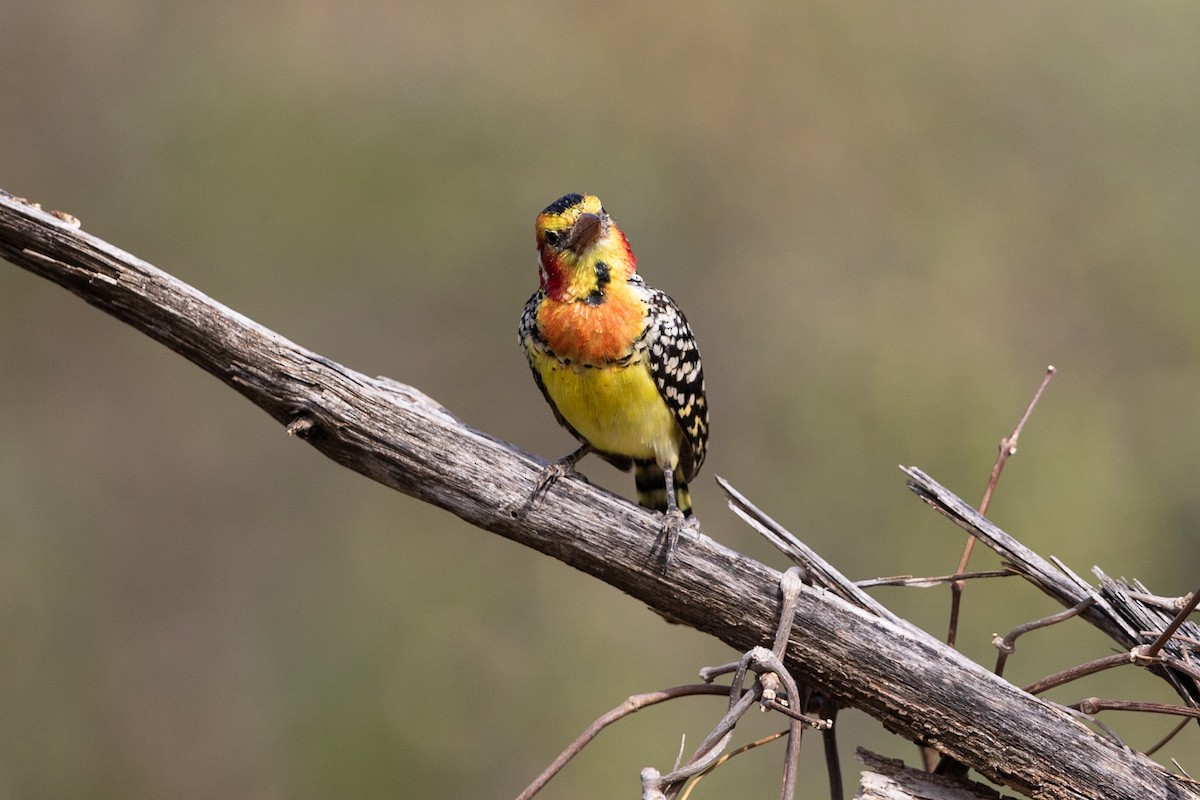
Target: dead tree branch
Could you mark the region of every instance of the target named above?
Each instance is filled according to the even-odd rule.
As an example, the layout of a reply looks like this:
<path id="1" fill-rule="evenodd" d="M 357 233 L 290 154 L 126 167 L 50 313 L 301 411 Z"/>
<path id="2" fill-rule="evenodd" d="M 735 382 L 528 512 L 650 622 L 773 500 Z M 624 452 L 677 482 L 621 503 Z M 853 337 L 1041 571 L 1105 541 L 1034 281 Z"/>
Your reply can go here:
<path id="1" fill-rule="evenodd" d="M 280 424 L 330 458 L 381 483 L 445 509 L 478 526 L 555 557 L 637 598 L 665 617 L 718 637 L 740 653 L 771 641 L 779 612 L 778 573 L 699 534 L 685 533 L 666 576 L 649 557 L 660 528 L 660 518 L 580 480 L 560 480 L 523 519 L 514 514 L 534 487 L 544 461 L 468 426 L 419 391 L 387 379 L 369 377 L 302 348 L 138 258 L 9 196 L 0 195 L 0 257 L 58 284 L 174 350 L 231 386 Z M 786 666 L 797 678 L 837 699 L 838 704 L 862 709 L 908 739 L 934 747 L 994 780 L 1035 798 L 1138 800 L 1200 797 L 1189 784 L 1148 759 L 1114 745 L 1049 704 L 1018 689 L 929 636 L 853 606 L 824 590 L 801 587 L 797 606 L 800 623 L 788 642 Z"/>
<path id="2" fill-rule="evenodd" d="M 1145 586 L 1129 586 L 1110 579 L 1097 569 L 1102 587 L 1097 591 L 1060 563 L 1047 561 L 996 526 L 959 498 L 919 469 L 906 467 L 909 487 L 927 503 L 998 553 L 1009 567 L 1067 608 L 1075 607 L 1087 599 L 1092 600 L 1078 615 L 1105 633 L 1134 656 L 1134 661 L 1145 660 L 1142 648 L 1173 624 L 1175 615 L 1165 612 L 1155 604 L 1140 602 L 1128 595 L 1130 589 L 1146 595 Z M 1176 667 L 1147 662 L 1149 670 L 1166 679 L 1190 706 L 1200 705 L 1200 680 Z M 1192 648 L 1176 637 L 1164 642 L 1164 651 L 1181 664 L 1193 660 Z M 1200 637 L 1200 626 L 1180 619 L 1178 625 L 1182 633 Z"/>

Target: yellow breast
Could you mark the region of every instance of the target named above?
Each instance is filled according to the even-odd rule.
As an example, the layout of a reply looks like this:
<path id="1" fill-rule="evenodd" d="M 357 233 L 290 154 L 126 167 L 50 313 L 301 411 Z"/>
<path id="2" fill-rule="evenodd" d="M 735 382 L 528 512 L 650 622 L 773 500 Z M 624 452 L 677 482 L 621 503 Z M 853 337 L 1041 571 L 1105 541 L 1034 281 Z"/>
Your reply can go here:
<path id="1" fill-rule="evenodd" d="M 677 463 L 682 434 L 672 413 L 662 398 L 645 362 L 635 360 L 624 366 L 583 366 L 577 363 L 567 364 L 552 356 L 542 353 L 534 356 L 534 366 L 555 406 L 568 423 L 597 450 L 638 459 L 650 459 L 673 466 Z"/>

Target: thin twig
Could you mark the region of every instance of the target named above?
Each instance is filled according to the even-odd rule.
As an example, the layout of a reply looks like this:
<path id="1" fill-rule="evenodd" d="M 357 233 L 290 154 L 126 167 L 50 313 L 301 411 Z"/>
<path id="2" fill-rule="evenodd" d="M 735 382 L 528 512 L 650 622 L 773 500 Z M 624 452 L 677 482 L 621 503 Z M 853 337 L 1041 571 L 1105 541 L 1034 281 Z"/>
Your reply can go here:
<path id="1" fill-rule="evenodd" d="M 1156 752 L 1167 744 L 1180 732 L 1187 726 L 1191 719 L 1185 717 L 1164 737 L 1151 747 L 1144 751 L 1145 756 L 1151 756 Z"/>
<path id="2" fill-rule="evenodd" d="M 1157 655 L 1168 641 L 1196 608 L 1200 601 L 1200 589 L 1193 591 L 1184 605 L 1178 612 L 1172 621 L 1156 640 L 1143 649 L 1142 656 L 1153 657 Z"/>
<path id="3" fill-rule="evenodd" d="M 518 796 L 517 800 L 528 800 L 544 787 L 561 769 L 607 726 L 644 708 L 669 700 L 681 697 L 699 695 L 712 695 L 727 696 L 730 688 L 711 684 L 692 684 L 669 688 L 660 691 L 630 696 L 624 702 L 599 717 L 590 725 Z"/>
<path id="4" fill-rule="evenodd" d="M 824 709 L 830 726 L 822 732 L 826 766 L 829 782 L 831 800 L 841 800 L 845 797 L 836 736 L 837 732 L 836 719 L 838 708 L 836 704 L 830 702 L 829 707 Z"/>
<path id="5" fill-rule="evenodd" d="M 1052 674 L 1024 687 L 1024 691 L 1036 695 L 1053 688 L 1092 674 L 1112 668 L 1134 663 L 1129 653 L 1119 653 L 1104 657 Z"/>
<path id="6" fill-rule="evenodd" d="M 788 730 L 782 730 L 766 736 L 745 745 L 723 755 L 715 762 L 705 770 L 694 777 L 680 796 L 679 800 L 687 800 L 698 783 L 713 772 L 717 768 L 736 756 L 775 741 L 787 735 Z"/>
<path id="7" fill-rule="evenodd" d="M 784 766 L 783 782 L 781 788 L 781 800 L 791 800 L 794 796 L 798 777 L 802 735 L 806 724 L 812 727 L 822 727 L 822 721 L 802 722 L 800 718 L 792 716 L 789 722 L 789 734 Z M 776 675 L 783 682 L 789 698 L 794 699 L 800 697 L 799 687 L 782 662 L 774 653 L 768 653 L 762 659 L 760 669 L 765 669 Z"/>
<path id="8" fill-rule="evenodd" d="M 1115 745 L 1123 750 L 1130 750 L 1117 733 L 1110 727 L 1096 717 L 1071 706 L 1058 703 L 1048 700 L 1052 706 L 1073 717 L 1085 720 L 1095 726 L 1103 736 Z"/>
<path id="9" fill-rule="evenodd" d="M 1200 685 L 1200 664 L 1193 662 L 1183 660 L 1173 656 L 1159 656 L 1155 656 L 1153 660 L 1157 662 L 1160 658 L 1162 663 L 1174 670 L 1190 677 Z"/>
<path id="10" fill-rule="evenodd" d="M 783 665 L 782 660 L 785 655 L 796 611 L 798 597 L 806 572 L 797 565 L 788 569 L 780 579 L 781 601 L 780 620 L 772 654 L 781 672 L 773 671 L 771 674 L 773 681 L 783 681 L 787 689 L 790 702 L 799 704 L 800 698 L 797 684 Z M 798 776 L 803 726 L 808 725 L 819 728 L 832 727 L 832 721 L 815 720 L 802 713 L 804 709 L 799 707 L 792 709 L 779 703 L 773 689 L 769 696 L 764 688 L 763 696 L 764 704 L 791 717 L 781 792 L 781 800 L 789 800 L 794 797 Z"/>
<path id="11" fill-rule="evenodd" d="M 1046 373 L 1010 436 L 1001 439 L 998 453 L 977 511 L 980 515 L 986 516 L 994 491 L 1008 459 L 1016 454 L 1019 436 L 1037 403 L 1056 371 L 1053 365 L 1047 367 Z M 962 596 L 966 587 L 966 581 L 962 579 L 950 581 L 951 595 L 951 605 L 946 642 L 951 647 L 956 647 L 957 631 L 961 608 Z M 953 761 L 944 757 L 937 761 L 938 756 L 930 747 L 921 747 L 921 753 L 927 769 L 943 772 L 951 768 Z M 969 533 L 955 573 L 966 573 L 976 538 Z"/>
<path id="12" fill-rule="evenodd" d="M 710 683 L 718 677 L 735 672 L 738 668 L 740 662 L 730 662 L 725 664 L 708 667 L 704 667 L 699 670 L 699 677 L 706 683 Z"/>
<path id="13" fill-rule="evenodd" d="M 1094 697 L 1089 697 L 1070 706 L 1090 715 L 1093 715 L 1106 710 L 1115 710 L 1183 716 L 1189 718 L 1200 719 L 1200 709 L 1160 703 L 1102 699 Z"/>
<path id="14" fill-rule="evenodd" d="M 980 514 L 986 516 L 996 486 L 1008 458 L 1016 454 L 1019 436 L 1050 381 L 1056 372 L 1056 368 L 1052 364 L 1047 369 L 1042 381 L 1010 436 L 1001 439 L 999 452 L 990 475 L 981 501 L 978 508 Z M 957 629 L 962 595 L 966 583 L 960 580 L 951 583 L 952 599 L 947 644 L 952 647 L 956 646 Z M 969 535 L 955 573 L 965 573 L 975 544 L 975 537 Z"/>
<path id="15" fill-rule="evenodd" d="M 908 486 L 919 497 L 957 525 L 990 547 L 1008 565 L 1065 608 L 1073 606 L 1086 597 L 1096 597 L 1096 602 L 1080 616 L 1118 643 L 1125 650 L 1145 642 L 1145 637 L 1137 636 L 1137 630 L 1122 618 L 1102 595 L 1059 559 L 1042 557 L 977 512 L 972 506 L 916 467 L 900 467 L 909 477 Z"/>
<path id="16" fill-rule="evenodd" d="M 731 707 L 684 765 L 662 777 L 663 786 L 681 784 L 686 780 L 704 769 L 719 757 L 729 739 L 736 724 L 759 699 L 759 687 L 756 681 L 753 689 L 742 694 Z"/>
<path id="17" fill-rule="evenodd" d="M 753 670 L 758 676 L 751 693 L 758 697 L 763 708 L 780 711 L 789 717 L 788 741 L 781 792 L 781 800 L 790 800 L 794 795 L 798 778 L 800 747 L 804 726 L 822 729 L 832 726 L 832 721 L 817 720 L 803 714 L 800 706 L 801 690 L 783 664 L 782 657 L 786 650 L 797 608 L 797 601 L 806 576 L 805 570 L 797 566 L 788 569 L 780 578 L 781 598 L 779 620 L 772 651 L 761 647 L 752 648 L 736 664 L 702 669 L 700 674 L 706 681 L 733 668 L 733 676 L 730 688 L 730 710 L 697 750 L 691 762 L 703 758 L 713 763 L 705 769 L 711 769 L 719 763 L 719 751 L 726 745 L 733 726 L 748 707 L 734 700 L 740 696 L 747 673 Z M 647 779 L 652 780 L 648 788 L 653 792 L 662 791 L 665 797 L 672 797 L 671 785 L 677 782 L 676 776 L 691 768 L 691 763 L 685 769 L 664 777 L 643 772 L 643 789 L 647 790 Z M 782 683 L 789 702 L 797 704 L 795 709 L 778 701 L 778 690 Z"/>
<path id="18" fill-rule="evenodd" d="M 917 577 L 909 575 L 882 577 L 854 582 L 860 588 L 870 588 L 890 586 L 899 586 L 913 588 L 930 588 L 961 580 L 1002 577 L 1010 577 L 1018 575 L 1013 569 L 1006 569 L 988 570 L 929 577 Z"/>
<path id="19" fill-rule="evenodd" d="M 764 709 L 776 711 L 790 718 L 798 721 L 806 727 L 811 729 L 824 731 L 832 728 L 832 722 L 828 719 L 822 719 L 811 716 L 777 699 L 764 699 L 760 701 Z"/>
<path id="20" fill-rule="evenodd" d="M 993 635 L 993 644 L 999 651 L 995 671 L 996 675 L 1002 675 L 1008 656 L 1015 651 L 1015 640 L 1023 634 L 1067 620 L 1081 613 L 1094 603 L 1094 598 L 1088 596 L 1074 606 L 1070 608 L 1052 615 L 1017 626 L 1007 635 L 1001 639 L 997 636 Z"/>

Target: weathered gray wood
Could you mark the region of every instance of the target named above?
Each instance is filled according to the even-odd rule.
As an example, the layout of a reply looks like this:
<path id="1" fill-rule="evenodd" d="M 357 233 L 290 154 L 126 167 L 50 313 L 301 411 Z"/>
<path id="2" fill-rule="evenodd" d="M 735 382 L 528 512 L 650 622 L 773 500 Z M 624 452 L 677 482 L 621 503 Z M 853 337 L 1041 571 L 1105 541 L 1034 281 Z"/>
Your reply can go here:
<path id="1" fill-rule="evenodd" d="M 927 503 L 995 551 L 1020 574 L 1048 595 L 1068 608 L 1089 596 L 1096 602 L 1080 615 L 1107 634 L 1124 647 L 1131 647 L 1139 641 L 1136 632 L 1126 624 L 1120 621 L 1100 595 L 1081 581 L 1074 580 L 1058 567 L 1023 545 L 918 468 L 901 468 L 909 477 L 908 486 Z"/>
<path id="2" fill-rule="evenodd" d="M 1048 595 L 1069 608 L 1089 597 L 1094 602 L 1079 615 L 1105 633 L 1123 648 L 1130 649 L 1149 641 L 1140 631 L 1161 632 L 1174 616 L 1133 601 L 1120 583 L 1109 580 L 1101 572 L 1102 586 L 1098 591 L 1060 563 L 1048 561 L 1032 551 L 981 515 L 971 506 L 917 468 L 904 468 L 909 477 L 908 487 L 938 511 L 997 552 L 1009 566 Z M 1148 669 L 1166 680 L 1189 705 L 1200 705 L 1200 684 L 1192 677 L 1168 666 L 1152 665 Z M 1167 648 L 1168 653 L 1185 660 L 1194 660 L 1182 641 L 1171 641 Z M 1200 627 L 1186 622 L 1187 632 L 1200 635 Z"/>
<path id="3" fill-rule="evenodd" d="M 451 511 L 469 522 L 555 557 L 630 594 L 664 616 L 715 636 L 739 651 L 770 642 L 779 604 L 776 572 L 697 533 L 684 532 L 670 569 L 663 575 L 652 557 L 661 518 L 579 480 L 561 480 L 521 519 L 515 513 L 531 491 L 543 461 L 465 425 L 419 391 L 388 380 L 368 377 L 302 348 L 139 259 L 31 207 L 0 194 L 0 257 L 55 282 L 176 351 L 221 379 L 330 458 L 377 481 Z M 990 778 L 1033 797 L 1150 800 L 1200 797 L 1199 792 L 1147 758 L 1125 751 L 1082 726 L 1050 704 L 1022 692 L 931 637 L 858 609 L 823 590 L 803 588 L 799 600 L 799 627 L 789 642 L 788 666 L 797 677 L 866 712 L 909 739 L 931 745 Z"/>
<path id="4" fill-rule="evenodd" d="M 856 759 L 864 765 L 859 788 L 853 800 L 1002 800 L 1001 795 L 991 788 L 917 770 L 904 766 L 902 762 L 884 758 L 860 747 L 856 752 Z"/>

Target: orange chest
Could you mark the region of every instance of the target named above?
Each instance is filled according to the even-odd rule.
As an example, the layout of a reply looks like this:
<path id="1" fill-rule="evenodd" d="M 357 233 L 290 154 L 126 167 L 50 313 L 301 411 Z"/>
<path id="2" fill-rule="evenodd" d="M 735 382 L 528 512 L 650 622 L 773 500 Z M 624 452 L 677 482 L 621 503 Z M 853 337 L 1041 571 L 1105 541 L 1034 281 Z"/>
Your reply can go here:
<path id="1" fill-rule="evenodd" d="M 635 297 L 608 296 L 603 303 L 594 306 L 582 301 L 559 302 L 548 298 L 539 310 L 538 321 L 541 332 L 551 350 L 560 357 L 579 363 L 598 365 L 618 360 L 628 355 L 645 328 L 646 308 Z"/>

